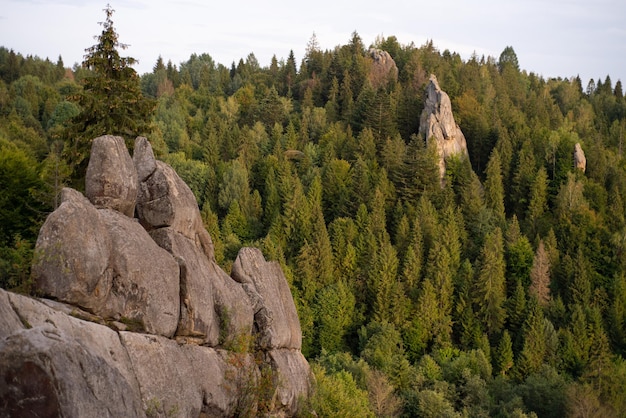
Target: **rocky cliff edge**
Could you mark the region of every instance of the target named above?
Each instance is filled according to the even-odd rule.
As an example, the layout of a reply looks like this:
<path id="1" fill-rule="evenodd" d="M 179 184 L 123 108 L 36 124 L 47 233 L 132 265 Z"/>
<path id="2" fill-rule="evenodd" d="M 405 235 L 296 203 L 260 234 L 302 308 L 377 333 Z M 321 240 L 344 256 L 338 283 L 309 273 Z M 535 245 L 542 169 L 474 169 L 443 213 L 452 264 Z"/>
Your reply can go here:
<path id="1" fill-rule="evenodd" d="M 202 224 L 198 207 L 192 192 L 169 165 L 155 159 L 148 140 L 137 138 L 132 159 L 121 137 L 105 136 L 94 139 L 86 179 L 85 195 L 73 189 L 63 189 L 61 205 L 46 219 L 38 238 L 31 275 L 41 299 L 0 291 L 0 416 L 170 417 L 293 416 L 311 391 L 310 367 L 301 353 L 301 332 L 298 317 L 288 285 L 279 265 L 265 260 L 259 249 L 242 248 L 233 266 L 232 278 L 215 263 L 211 238 Z"/>

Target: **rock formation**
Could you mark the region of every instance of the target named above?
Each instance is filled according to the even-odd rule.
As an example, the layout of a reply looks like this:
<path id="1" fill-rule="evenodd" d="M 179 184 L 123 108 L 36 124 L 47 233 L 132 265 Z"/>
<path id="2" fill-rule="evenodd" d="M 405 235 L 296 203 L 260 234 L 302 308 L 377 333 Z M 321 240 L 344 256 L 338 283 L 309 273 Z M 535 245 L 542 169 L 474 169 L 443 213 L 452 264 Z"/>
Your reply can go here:
<path id="1" fill-rule="evenodd" d="M 98 208 L 107 208 L 116 210 L 131 218 L 134 216 L 137 193 L 137 173 L 122 137 L 104 136 L 94 139 L 91 150 L 91 157 L 86 174 L 85 185 L 85 193 L 88 199 Z"/>
<path id="2" fill-rule="evenodd" d="M 50 299 L 38 299 L 0 291 L 0 393 L 0 404 L 6 409 L 5 416 L 21 416 L 27 411 L 35 416 L 171 416 L 196 417 L 250 415 L 263 412 L 278 416 L 292 416 L 297 412 L 300 400 L 310 392 L 310 369 L 300 350 L 302 337 L 296 310 L 285 278 L 278 264 L 267 262 L 259 250 L 243 248 L 233 266 L 233 279 L 214 262 L 212 240 L 204 228 L 193 194 L 171 167 L 155 159 L 147 139 L 137 138 L 132 160 L 121 138 L 107 136 L 95 139 L 86 182 L 87 198 L 73 189 L 64 189 L 60 207 L 48 217 L 39 234 L 32 271 L 38 293 Z M 263 392 L 268 398 L 261 405 L 269 405 L 270 411 L 256 411 Z M 271 382 L 273 391 L 258 390 L 264 379 Z"/>
<path id="3" fill-rule="evenodd" d="M 577 143 L 576 142 L 573 156 L 574 160 L 574 167 L 579 170 L 580 170 L 584 173 L 586 170 L 586 159 L 585 154 L 580 144 L 581 143 Z"/>
<path id="4" fill-rule="evenodd" d="M 430 80 L 426 88 L 425 106 L 421 114 L 420 120 L 419 135 L 426 139 L 426 141 L 435 140 L 437 144 L 437 148 L 439 156 L 439 163 L 440 177 L 443 183 L 446 167 L 446 159 L 451 156 L 456 155 L 468 157 L 466 140 L 461 130 L 454 120 L 450 99 L 448 95 L 440 89 L 436 77 L 431 75 Z"/>
<path id="5" fill-rule="evenodd" d="M 369 54 L 373 61 L 369 75 L 369 80 L 375 90 L 393 80 L 397 80 L 398 74 L 398 69 L 394 60 L 388 52 L 374 48 L 370 48 Z"/>
<path id="6" fill-rule="evenodd" d="M 137 221 L 111 209 L 98 209 L 76 190 L 63 189 L 60 207 L 49 216 L 41 229 L 36 246 L 38 256 L 32 268 L 33 277 L 38 291 L 51 298 L 80 307 L 107 320 L 126 321 L 137 324 L 147 332 L 172 337 L 176 330 L 179 308 L 179 266 L 173 257 L 155 243 Z"/>

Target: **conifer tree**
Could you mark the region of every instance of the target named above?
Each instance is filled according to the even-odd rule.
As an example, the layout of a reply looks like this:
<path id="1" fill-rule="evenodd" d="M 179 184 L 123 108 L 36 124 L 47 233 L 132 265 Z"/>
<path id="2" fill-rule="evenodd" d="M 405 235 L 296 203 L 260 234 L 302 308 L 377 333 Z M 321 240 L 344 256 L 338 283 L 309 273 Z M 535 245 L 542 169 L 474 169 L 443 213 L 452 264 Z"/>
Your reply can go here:
<path id="1" fill-rule="evenodd" d="M 526 295 L 525 288 L 519 279 L 511 296 L 506 302 L 507 318 L 507 327 L 511 334 L 516 337 L 521 329 L 527 314 L 526 309 Z M 516 349 L 520 348 L 517 339 L 514 339 Z"/>
<path id="2" fill-rule="evenodd" d="M 368 275 L 368 286 L 373 316 L 374 320 L 382 322 L 392 322 L 391 308 L 398 267 L 398 260 L 395 250 L 388 240 L 379 243 L 379 250 L 374 256 L 373 263 Z"/>
<path id="3" fill-rule="evenodd" d="M 118 35 L 113 25 L 112 16 L 115 10 L 108 4 L 105 10 L 106 19 L 101 24 L 104 31 L 97 37 L 98 43 L 87 49 L 82 66 L 89 71 L 83 82 L 83 91 L 74 97 L 82 111 L 73 119 L 73 123 L 66 135 L 70 143 L 65 149 L 66 155 L 74 170 L 73 178 L 80 179 L 85 173 L 91 142 L 96 137 L 107 134 L 124 136 L 129 141 L 139 135 L 146 135 L 151 131 L 150 120 L 155 107 L 153 101 L 144 97 L 141 92 L 139 76 L 131 66 L 137 62 L 134 58 L 120 56 L 119 49 L 126 49 L 127 45 L 119 42 Z"/>
<path id="4" fill-rule="evenodd" d="M 608 316 L 610 326 L 609 329 L 609 333 L 612 343 L 616 345 L 623 352 L 626 348 L 626 279 L 622 273 L 613 278 L 612 289 L 612 298 L 609 309 Z"/>
<path id="5" fill-rule="evenodd" d="M 509 332 L 506 330 L 504 330 L 496 351 L 494 354 L 495 368 L 501 376 L 505 376 L 509 369 L 513 368 L 513 354 L 512 341 Z"/>
<path id="6" fill-rule="evenodd" d="M 516 365 L 517 369 L 516 371 L 519 377 L 525 377 L 535 372 L 539 371 L 544 361 L 546 354 L 546 345 L 544 329 L 544 318 L 542 310 L 536 300 L 532 299 L 528 311 L 528 315 L 523 327 L 523 347 Z"/>
<path id="7" fill-rule="evenodd" d="M 431 326 L 436 343 L 440 345 L 449 342 L 452 330 L 452 318 L 453 272 L 451 264 L 452 262 L 450 253 L 445 247 L 443 242 L 437 240 L 429 253 L 425 280 L 432 283 L 435 293 L 435 312 L 429 315 L 435 319 Z"/>
<path id="8" fill-rule="evenodd" d="M 535 177 L 535 166 L 536 160 L 532 151 L 530 141 L 525 141 L 522 146 L 518 154 L 517 161 L 517 166 L 512 179 L 511 207 L 518 218 L 522 219 L 527 210 L 530 198 L 529 193 L 531 185 Z"/>
<path id="9" fill-rule="evenodd" d="M 351 80 L 350 73 L 345 69 L 343 76 L 342 82 L 340 88 L 339 98 L 341 109 L 341 114 L 342 120 L 349 124 L 353 122 L 355 107 L 353 93 L 351 85 Z"/>
<path id="10" fill-rule="evenodd" d="M 500 155 L 496 147 L 492 152 L 485 172 L 486 178 L 484 187 L 485 189 L 485 204 L 487 208 L 491 209 L 499 225 L 503 225 L 505 220 L 504 193 Z"/>
<path id="11" fill-rule="evenodd" d="M 506 312 L 504 308 L 504 304 L 506 296 L 505 281 L 505 272 L 504 251 L 502 238 L 502 234 L 500 228 L 496 228 L 493 232 L 487 235 L 480 256 L 480 263 L 478 268 L 474 301 L 478 307 L 477 312 L 478 317 L 482 320 L 485 325 L 487 333 L 492 335 L 500 331 L 504 323 Z"/>
<path id="12" fill-rule="evenodd" d="M 461 348 L 465 350 L 476 347 L 479 341 L 482 337 L 481 323 L 477 319 L 473 307 L 471 290 L 474 283 L 474 273 L 472 263 L 466 258 L 461 265 L 458 282 L 456 290 L 457 297 L 454 312 L 453 323 L 455 336 L 459 343 Z"/>
<path id="13" fill-rule="evenodd" d="M 548 192 L 547 194 L 548 180 L 547 173 L 544 167 L 540 167 L 530 189 L 530 198 L 526 218 L 527 223 L 530 227 L 529 229 L 532 237 L 538 230 L 540 224 L 540 220 L 547 208 Z"/>
<path id="14" fill-rule="evenodd" d="M 312 232 L 310 242 L 316 258 L 313 265 L 317 273 L 317 279 L 321 285 L 326 285 L 333 281 L 332 247 L 322 211 L 322 186 L 320 177 L 318 176 L 313 181 L 309 189 L 308 196 L 308 202 L 311 213 L 311 230 Z"/>
<path id="15" fill-rule="evenodd" d="M 529 290 L 530 294 L 536 297 L 540 304 L 545 307 L 551 299 L 550 294 L 550 263 L 549 256 L 545 248 L 543 240 L 540 240 L 533 260 L 532 268 L 530 273 L 531 283 Z"/>
<path id="16" fill-rule="evenodd" d="M 326 350 L 330 352 L 334 352 L 343 348 L 343 338 L 349 326 L 351 325 L 354 313 L 355 299 L 348 286 L 345 280 L 339 280 L 322 288 L 317 294 L 315 304 L 315 321 L 316 325 L 317 341 L 320 350 Z"/>
<path id="17" fill-rule="evenodd" d="M 416 220 L 411 231 L 411 239 L 406 251 L 402 265 L 402 277 L 405 284 L 408 295 L 410 297 L 415 301 L 417 297 L 417 291 L 419 282 L 421 277 L 423 258 L 423 240 L 421 228 L 419 220 Z"/>

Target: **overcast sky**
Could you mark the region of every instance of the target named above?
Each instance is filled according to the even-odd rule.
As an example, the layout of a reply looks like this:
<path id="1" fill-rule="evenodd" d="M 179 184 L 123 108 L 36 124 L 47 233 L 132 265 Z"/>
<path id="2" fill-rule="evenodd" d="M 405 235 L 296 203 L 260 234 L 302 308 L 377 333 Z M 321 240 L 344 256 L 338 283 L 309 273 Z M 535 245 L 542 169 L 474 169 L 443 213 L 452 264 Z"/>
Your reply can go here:
<path id="1" fill-rule="evenodd" d="M 212 0 L 109 0 L 115 12 L 113 21 L 121 42 L 131 45 L 122 54 L 140 60 L 135 69 L 141 74 L 151 71 L 159 55 L 177 65 L 187 60 L 192 53 L 208 53 L 216 62 L 228 66 L 253 52 L 262 66 L 268 66 L 273 55 L 285 60 L 292 49 L 299 65 L 308 41 L 314 32 L 323 51 L 347 43 L 355 30 L 368 47 L 377 37 L 395 35 L 401 44 L 415 43 L 418 47 L 431 38 L 437 48 L 460 53 L 464 61 L 474 52 L 497 58 L 507 45 L 513 46 L 522 69 L 547 77 L 567 77 L 580 75 L 585 87 L 590 78 L 604 80 L 608 73 L 614 83 L 619 79 L 626 83 L 626 0 L 434 0 L 426 1 L 396 0 L 372 1 L 310 0 L 305 2 L 281 0 Z M 106 0 L 0 0 L 0 45 L 25 55 L 35 55 L 55 61 L 61 55 L 67 67 L 81 62 L 86 48 L 95 44 L 94 36 L 100 34 Z"/>

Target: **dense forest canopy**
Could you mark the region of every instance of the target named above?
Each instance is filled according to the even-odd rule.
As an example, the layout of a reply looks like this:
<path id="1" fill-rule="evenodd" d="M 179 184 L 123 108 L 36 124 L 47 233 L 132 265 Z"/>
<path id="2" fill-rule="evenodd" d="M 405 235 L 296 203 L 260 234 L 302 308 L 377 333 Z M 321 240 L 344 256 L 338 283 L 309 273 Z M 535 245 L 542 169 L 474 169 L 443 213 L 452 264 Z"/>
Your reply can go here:
<path id="1" fill-rule="evenodd" d="M 366 46 L 355 31 L 345 45 L 322 51 L 313 36 L 300 63 L 293 54 L 261 68 L 253 53 L 228 66 L 214 62 L 209 54 L 194 54 L 179 66 L 159 58 L 152 72 L 138 77 L 126 71 L 127 88 L 138 86 L 134 99 L 123 104 L 141 117 L 154 104 L 148 126 L 142 125 L 159 157 L 173 166 L 195 193 L 206 226 L 214 241 L 217 261 L 228 270 L 241 246 L 259 246 L 267 257 L 280 262 L 290 282 L 303 330 L 303 352 L 314 365 L 318 389 L 310 404 L 319 416 L 564 416 L 626 416 L 626 257 L 626 167 L 623 153 L 626 107 L 621 81 L 610 80 L 547 79 L 522 69 L 511 46 L 497 58 L 473 56 L 465 61 L 456 52 L 438 50 L 433 43 L 401 45 L 393 35 Z M 66 68 L 60 56 L 56 63 L 0 47 L 0 286 L 29 292 L 29 268 L 39 227 L 56 205 L 60 189 L 76 180 L 70 149 L 76 142 L 75 123 L 94 102 L 87 87 L 97 79 L 97 67 Z M 454 115 L 467 140 L 469 157 L 448 160 L 445 182 L 440 182 L 435 144 L 418 135 L 425 87 L 431 73 L 451 98 Z M 382 71 L 369 48 L 388 52 L 398 71 Z M 586 154 L 586 170 L 574 166 L 574 148 L 578 142 Z"/>

